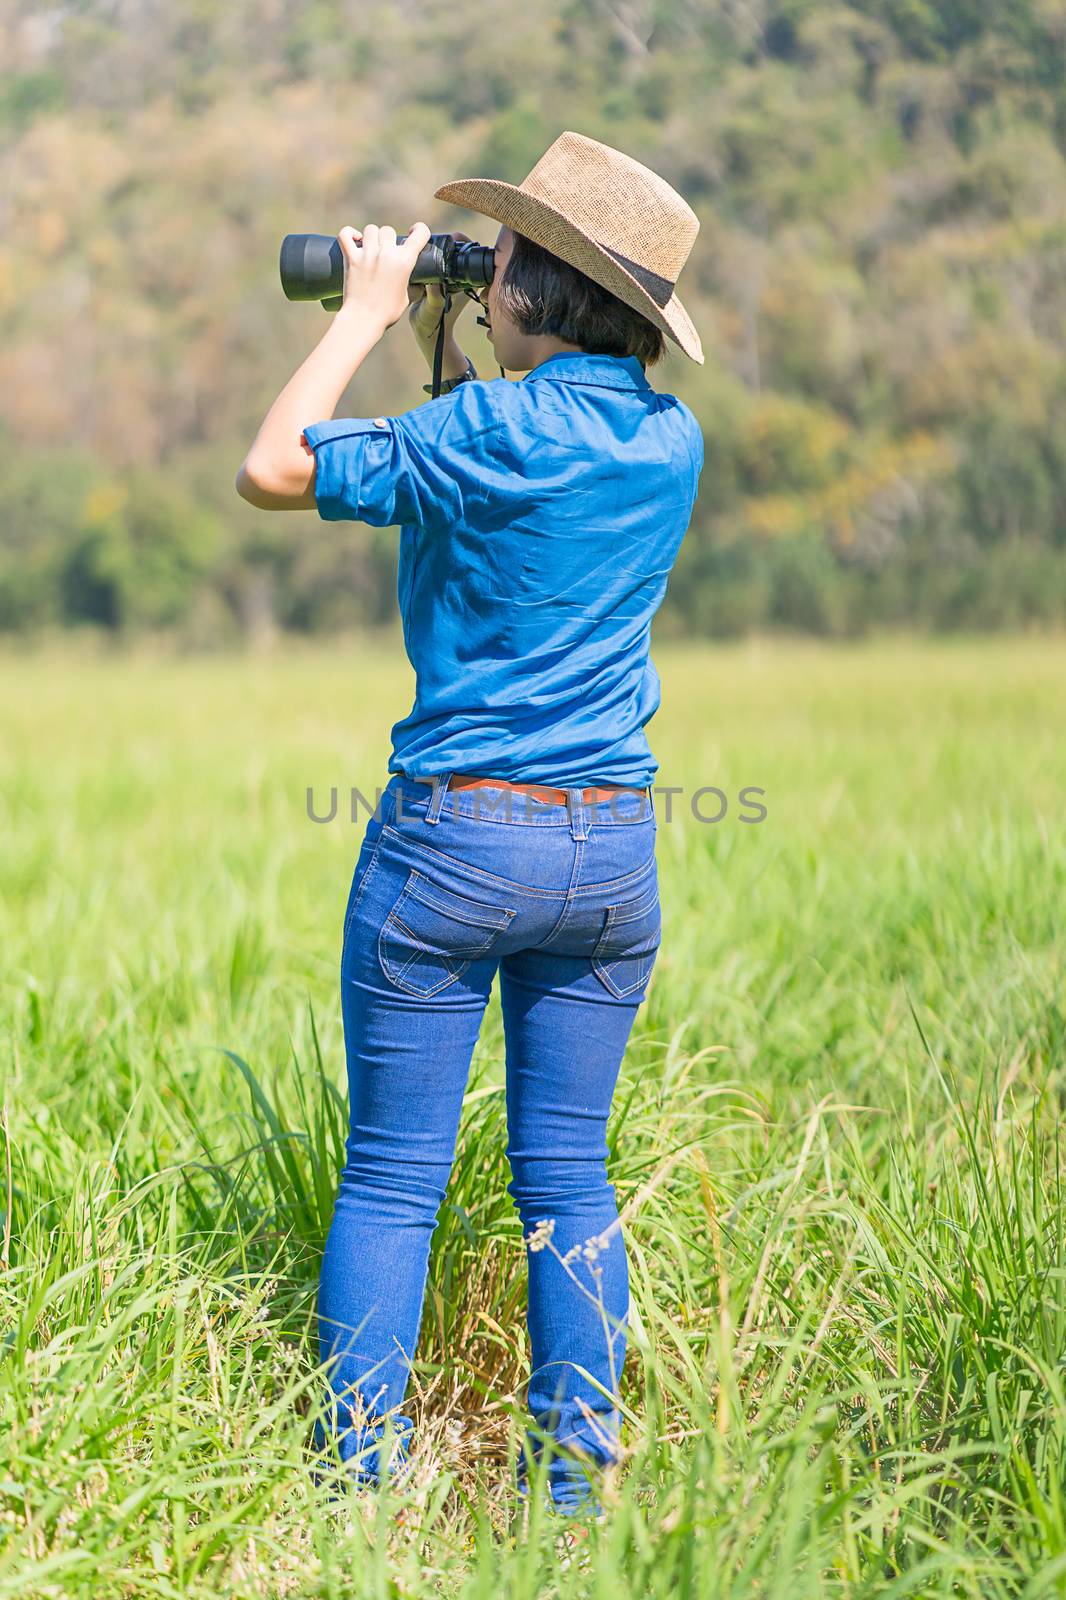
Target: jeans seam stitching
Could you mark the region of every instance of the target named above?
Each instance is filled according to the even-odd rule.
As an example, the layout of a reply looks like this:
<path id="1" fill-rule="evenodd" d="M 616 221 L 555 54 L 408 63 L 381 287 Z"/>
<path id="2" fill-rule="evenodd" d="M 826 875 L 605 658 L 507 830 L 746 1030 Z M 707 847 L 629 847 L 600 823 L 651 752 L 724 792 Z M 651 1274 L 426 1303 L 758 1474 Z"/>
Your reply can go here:
<path id="1" fill-rule="evenodd" d="M 379 964 L 387 980 L 396 987 L 419 998 L 430 998 L 444 987 L 458 979 L 470 964 L 473 957 L 461 963 L 453 971 L 446 958 L 441 957 L 445 968 L 445 975 L 440 982 L 427 989 L 421 989 L 406 980 L 404 976 L 421 954 L 431 954 L 415 934 L 390 913 L 379 932 L 378 943 Z M 385 936 L 392 923 L 400 924 L 420 948 L 397 969 L 389 962 L 385 953 Z"/>
<path id="2" fill-rule="evenodd" d="M 530 816 L 522 817 L 499 815 L 494 811 L 458 811 L 444 807 L 438 820 L 485 822 L 514 826 L 548 826 L 565 827 L 569 825 L 568 817 L 544 817 Z M 641 815 L 629 818 L 610 817 L 606 818 L 590 818 L 590 829 L 605 826 L 628 826 L 647 822 L 652 819 L 649 811 Z M 403 807 L 403 815 L 409 818 L 417 814 Z M 426 816 L 418 816 L 417 820 L 426 821 Z"/>
<path id="3" fill-rule="evenodd" d="M 542 950 L 550 947 L 551 943 L 566 926 L 570 918 L 575 902 L 576 889 L 584 854 L 584 838 L 577 838 L 575 842 L 575 856 L 566 897 L 558 917 L 550 932 L 537 948 Z"/>
<path id="4" fill-rule="evenodd" d="M 634 909 L 627 911 L 625 915 L 620 914 L 613 917 L 612 926 L 637 920 L 647 912 L 656 902 L 659 897 L 659 887 L 657 882 L 653 891 L 640 899 Z M 611 907 L 611 911 L 622 910 L 622 908 Z"/>
<path id="5" fill-rule="evenodd" d="M 654 958 L 649 963 L 643 955 L 638 955 L 638 976 L 632 984 L 621 987 L 610 974 L 626 956 L 620 955 L 605 963 L 596 953 L 612 931 L 621 924 L 636 920 L 644 912 L 638 911 L 626 917 L 615 916 L 618 907 L 610 906 L 607 910 L 605 925 L 590 958 L 592 967 L 610 992 L 620 999 L 625 998 L 641 987 L 650 973 Z M 656 897 L 646 897 L 648 906 L 652 905 L 658 894 L 658 884 L 656 884 Z"/>
<path id="6" fill-rule="evenodd" d="M 490 921 L 472 916 L 465 916 L 454 910 L 443 901 L 434 899 L 432 892 L 434 886 L 413 868 L 412 873 L 419 887 L 410 887 L 410 897 L 468 926 L 503 932 L 508 928 L 516 913 L 513 909 L 485 906 L 485 910 L 501 920 Z M 451 894 L 454 899 L 466 905 L 475 904 L 452 891 L 441 891 L 437 892 Z"/>
<path id="7" fill-rule="evenodd" d="M 378 862 L 381 839 L 380 831 L 374 843 L 366 869 L 361 880 L 344 926 L 342 937 L 342 952 L 347 943 L 349 933 L 363 898 L 364 892 Z"/>
<path id="8" fill-rule="evenodd" d="M 494 936 L 505 932 L 510 920 L 502 927 L 480 923 L 472 923 L 456 917 L 466 926 L 479 928 L 487 934 L 480 944 L 468 957 L 460 960 L 454 969 L 446 953 L 439 956 L 447 974 L 441 982 L 428 989 L 420 989 L 403 978 L 420 955 L 433 956 L 432 952 L 397 913 L 408 898 L 419 899 L 413 891 L 415 882 L 422 882 L 421 877 L 413 867 L 406 883 L 387 915 L 379 931 L 377 946 L 379 964 L 387 980 L 396 987 L 419 998 L 430 998 L 446 986 L 461 977 L 473 960 L 478 959 L 492 945 Z M 388 959 L 386 952 L 386 937 L 390 925 L 401 929 L 419 947 L 401 966 L 395 967 Z"/>
<path id="9" fill-rule="evenodd" d="M 408 850 L 440 859 L 485 882 L 501 884 L 523 895 L 547 899 L 566 899 L 588 894 L 613 891 L 647 874 L 654 865 L 655 857 L 629 873 L 602 883 L 579 886 L 573 890 L 550 890 L 527 886 L 480 869 L 472 864 L 420 841 L 411 839 L 385 823 L 381 835 L 387 834 Z"/>

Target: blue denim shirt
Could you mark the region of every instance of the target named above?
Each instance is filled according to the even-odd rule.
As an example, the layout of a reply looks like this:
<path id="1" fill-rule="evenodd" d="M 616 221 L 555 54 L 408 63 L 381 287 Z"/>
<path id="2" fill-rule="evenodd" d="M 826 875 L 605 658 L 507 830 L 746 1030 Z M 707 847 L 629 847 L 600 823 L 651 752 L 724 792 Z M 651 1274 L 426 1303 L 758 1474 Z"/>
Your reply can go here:
<path id="1" fill-rule="evenodd" d="M 569 786 L 606 782 L 648 786 L 658 770 L 643 729 L 660 704 L 659 679 L 649 655 L 650 628 L 691 515 L 704 454 L 700 425 L 681 400 L 652 389 L 638 360 L 577 352 L 554 354 L 519 380 L 470 381 L 399 416 L 322 421 L 303 430 L 316 458 L 315 494 L 321 518 L 400 527 L 398 589 L 405 644 L 416 675 L 415 706 L 393 727 L 389 770 L 420 777 L 450 771 Z"/>

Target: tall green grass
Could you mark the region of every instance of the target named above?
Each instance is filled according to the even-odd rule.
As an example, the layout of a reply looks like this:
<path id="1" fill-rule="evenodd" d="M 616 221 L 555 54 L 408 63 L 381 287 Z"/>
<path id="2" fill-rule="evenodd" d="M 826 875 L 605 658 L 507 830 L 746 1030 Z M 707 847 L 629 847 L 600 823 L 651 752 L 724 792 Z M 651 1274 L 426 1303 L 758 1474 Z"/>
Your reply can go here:
<path id="1" fill-rule="evenodd" d="M 2 969 L 0 1596 L 256 1595 L 781 1597 L 1066 1596 L 1066 1218 L 1061 1131 L 1066 1073 L 1066 646 L 1031 642 L 817 648 L 798 644 L 660 653 L 666 707 L 651 729 L 665 785 L 765 788 L 766 822 L 699 824 L 681 799 L 659 835 L 666 941 L 626 1059 L 611 1129 L 611 1171 L 625 1210 L 635 1312 L 623 1387 L 627 1459 L 608 1491 L 609 1516 L 575 1552 L 536 1500 L 523 1521 L 512 1487 L 526 1373 L 522 1236 L 505 1191 L 502 1031 L 493 1005 L 475 1058 L 453 1181 L 437 1232 L 413 1410 L 420 1423 L 412 1481 L 377 1496 L 333 1499 L 312 1473 L 311 1426 L 322 1395 L 312 1339 L 316 1273 L 346 1131 L 336 973 L 343 907 L 362 828 L 344 821 L 346 788 L 384 782 L 388 720 L 408 709 L 409 683 L 389 650 L 315 648 L 261 661 L 24 656 L 0 664 L 0 958 Z M 341 819 L 318 827 L 305 816 L 305 790 L 341 789 Z"/>

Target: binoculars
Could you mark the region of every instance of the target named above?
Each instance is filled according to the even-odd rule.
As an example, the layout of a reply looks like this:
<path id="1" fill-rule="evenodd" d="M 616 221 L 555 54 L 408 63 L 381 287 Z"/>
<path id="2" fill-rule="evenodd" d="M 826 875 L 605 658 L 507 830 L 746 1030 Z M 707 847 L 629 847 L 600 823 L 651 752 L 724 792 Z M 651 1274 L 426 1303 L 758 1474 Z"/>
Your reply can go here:
<path id="1" fill-rule="evenodd" d="M 279 266 L 283 291 L 290 301 L 302 302 L 319 300 L 326 310 L 336 311 L 342 303 L 344 276 L 343 254 L 338 238 L 316 234 L 289 234 L 282 241 Z M 458 242 L 449 234 L 431 236 L 419 255 L 409 279 L 410 284 L 438 283 L 450 289 L 474 289 L 491 284 L 494 270 L 494 247 L 472 242 Z M 401 244 L 407 236 L 402 234 L 396 241 Z"/>

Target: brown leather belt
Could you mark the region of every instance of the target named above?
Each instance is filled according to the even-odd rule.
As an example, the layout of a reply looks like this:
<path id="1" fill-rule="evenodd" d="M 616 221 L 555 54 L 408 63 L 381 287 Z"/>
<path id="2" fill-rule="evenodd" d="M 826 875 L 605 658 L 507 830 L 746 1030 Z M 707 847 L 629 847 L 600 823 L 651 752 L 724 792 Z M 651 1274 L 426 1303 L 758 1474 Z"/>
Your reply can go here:
<path id="1" fill-rule="evenodd" d="M 567 799 L 566 789 L 536 784 L 516 782 L 499 778 L 452 775 L 448 785 L 448 790 L 457 790 L 486 787 L 510 790 L 547 803 L 565 804 Z M 620 785 L 588 787 L 580 791 L 582 803 L 588 805 L 609 801 L 617 794 L 624 793 L 647 796 L 649 790 Z"/>

